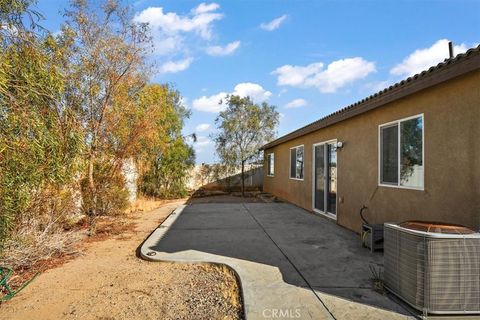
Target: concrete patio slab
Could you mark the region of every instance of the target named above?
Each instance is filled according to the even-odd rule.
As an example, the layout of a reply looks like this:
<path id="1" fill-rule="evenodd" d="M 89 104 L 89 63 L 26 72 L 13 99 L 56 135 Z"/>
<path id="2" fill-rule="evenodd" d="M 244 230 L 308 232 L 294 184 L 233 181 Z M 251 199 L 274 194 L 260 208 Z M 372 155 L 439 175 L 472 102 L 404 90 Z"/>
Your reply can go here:
<path id="1" fill-rule="evenodd" d="M 142 256 L 151 260 L 187 262 L 209 262 L 226 264 L 236 271 L 241 281 L 246 319 L 290 318 L 307 319 L 399 319 L 408 317 L 408 312 L 388 297 L 372 290 L 370 265 L 381 267 L 383 259 L 380 254 L 372 254 L 361 246 L 357 235 L 324 218 L 312 214 L 287 203 L 211 203 L 207 204 L 192 204 L 178 209 L 146 240 L 141 249 Z"/>

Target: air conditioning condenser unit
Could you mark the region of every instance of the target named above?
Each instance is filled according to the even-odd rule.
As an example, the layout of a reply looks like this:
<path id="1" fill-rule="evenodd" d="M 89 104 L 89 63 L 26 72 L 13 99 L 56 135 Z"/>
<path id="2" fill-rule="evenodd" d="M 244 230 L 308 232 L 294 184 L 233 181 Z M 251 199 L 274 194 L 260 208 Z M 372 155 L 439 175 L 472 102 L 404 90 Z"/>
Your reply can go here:
<path id="1" fill-rule="evenodd" d="M 399 224 L 384 223 L 384 279 L 386 288 L 423 314 L 480 314 L 480 235 L 465 227 L 454 225 L 414 221 Z"/>

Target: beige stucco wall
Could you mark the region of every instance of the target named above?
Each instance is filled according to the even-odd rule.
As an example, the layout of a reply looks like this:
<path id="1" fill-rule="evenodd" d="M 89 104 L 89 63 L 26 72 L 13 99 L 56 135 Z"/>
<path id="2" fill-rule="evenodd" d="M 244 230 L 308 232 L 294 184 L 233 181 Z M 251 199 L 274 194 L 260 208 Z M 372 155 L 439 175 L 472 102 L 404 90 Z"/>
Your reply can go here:
<path id="1" fill-rule="evenodd" d="M 476 229 L 480 229 L 480 70 L 419 92 L 366 113 L 279 145 L 265 151 L 265 155 L 273 152 L 275 156 L 275 177 L 264 176 L 264 190 L 311 211 L 312 207 L 312 156 L 314 143 L 335 139 L 344 142 L 344 147 L 337 152 L 338 170 L 338 187 L 337 202 L 337 222 L 342 225 L 357 232 L 361 230 L 360 208 L 365 204 L 369 209 L 365 216 L 373 223 L 410 220 L 414 219 L 463 224 Z M 378 125 L 423 113 L 424 115 L 425 190 L 410 190 L 378 186 Z M 303 181 L 289 179 L 289 148 L 301 144 L 305 146 L 305 164 Z"/>

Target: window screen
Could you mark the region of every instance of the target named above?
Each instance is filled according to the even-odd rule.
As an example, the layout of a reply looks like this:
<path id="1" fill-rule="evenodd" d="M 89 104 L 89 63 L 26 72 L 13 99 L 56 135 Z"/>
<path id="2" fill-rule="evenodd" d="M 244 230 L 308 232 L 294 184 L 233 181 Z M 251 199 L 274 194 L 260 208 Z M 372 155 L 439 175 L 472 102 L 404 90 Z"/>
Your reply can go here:
<path id="1" fill-rule="evenodd" d="M 292 178 L 296 178 L 296 148 L 292 148 L 294 149 L 290 149 L 290 177 Z"/>
<path id="2" fill-rule="evenodd" d="M 300 146 L 290 149 L 290 177 L 296 179 L 303 179 L 304 173 L 304 148 L 303 146 Z"/>
<path id="3" fill-rule="evenodd" d="M 272 153 L 267 155 L 267 169 L 268 167 L 267 173 L 268 175 L 273 176 L 274 174 L 274 154 Z"/>
<path id="4" fill-rule="evenodd" d="M 400 122 L 400 185 L 411 187 L 422 187 L 423 185 L 424 174 L 423 159 L 423 122 L 421 117 L 417 118 L 411 119 Z"/>
<path id="5" fill-rule="evenodd" d="M 380 127 L 380 183 L 413 188 L 423 188 L 424 184 L 423 144 L 423 116 L 419 116 L 404 120 L 400 120 L 395 123 Z"/>
<path id="6" fill-rule="evenodd" d="M 381 129 L 381 182 L 387 184 L 398 184 L 398 125 L 395 125 L 387 127 Z"/>

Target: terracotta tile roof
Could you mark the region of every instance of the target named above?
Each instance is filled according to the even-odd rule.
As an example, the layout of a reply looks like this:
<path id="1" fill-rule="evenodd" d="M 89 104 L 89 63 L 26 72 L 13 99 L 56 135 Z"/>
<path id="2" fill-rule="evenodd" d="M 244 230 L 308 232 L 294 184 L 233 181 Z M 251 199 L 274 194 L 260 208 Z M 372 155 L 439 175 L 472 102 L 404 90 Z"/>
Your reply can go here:
<path id="1" fill-rule="evenodd" d="M 419 91 L 425 89 L 469 72 L 480 69 L 480 45 L 470 49 L 464 53 L 459 54 L 440 63 L 426 70 L 407 78 L 361 100 L 328 115 L 318 120 L 285 135 L 263 146 L 260 150 L 264 150 L 320 129 L 369 111 Z"/>

